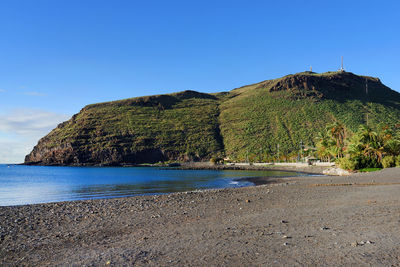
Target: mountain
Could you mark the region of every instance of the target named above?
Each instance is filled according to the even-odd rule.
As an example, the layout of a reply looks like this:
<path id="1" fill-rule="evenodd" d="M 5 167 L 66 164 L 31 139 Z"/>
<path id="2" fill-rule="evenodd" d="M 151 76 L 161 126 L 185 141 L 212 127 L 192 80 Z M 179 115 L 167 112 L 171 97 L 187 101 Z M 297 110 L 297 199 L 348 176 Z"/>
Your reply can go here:
<path id="1" fill-rule="evenodd" d="M 25 164 L 56 165 L 123 165 L 164 161 L 179 161 L 208 160 L 212 157 L 228 157 L 234 160 L 269 160 L 276 156 L 278 144 L 280 155 L 290 156 L 297 155 L 301 144 L 313 146 L 317 135 L 327 124 L 334 122 L 343 123 L 348 131 L 355 131 L 360 124 L 365 124 L 368 112 L 369 124 L 376 125 L 382 123 L 393 126 L 400 121 L 400 94 L 383 85 L 378 78 L 359 76 L 349 72 L 330 72 L 319 74 L 311 72 L 303 72 L 234 89 L 229 92 L 208 94 L 191 91 L 185 91 L 173 94 L 149 96 L 88 105 L 66 122 L 62 123 L 40 140 L 33 150 L 25 159 Z"/>

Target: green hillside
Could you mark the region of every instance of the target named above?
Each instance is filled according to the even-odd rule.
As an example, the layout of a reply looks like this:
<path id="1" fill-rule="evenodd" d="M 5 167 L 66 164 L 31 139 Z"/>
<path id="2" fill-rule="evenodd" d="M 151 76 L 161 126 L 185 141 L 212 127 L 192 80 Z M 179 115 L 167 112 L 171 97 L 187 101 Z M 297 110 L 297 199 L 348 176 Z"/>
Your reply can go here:
<path id="1" fill-rule="evenodd" d="M 221 113 L 220 118 L 221 132 L 224 139 L 225 153 L 233 159 L 241 161 L 247 158 L 251 160 L 269 160 L 277 154 L 277 145 L 279 144 L 280 155 L 296 155 L 299 150 L 301 141 L 304 145 L 314 146 L 316 134 L 324 129 L 326 125 L 336 121 L 344 124 L 349 131 L 355 131 L 360 124 L 365 124 L 368 112 L 369 122 L 373 126 L 382 123 L 394 125 L 400 121 L 400 94 L 386 87 L 376 78 L 359 76 L 346 72 L 336 72 L 320 74 L 306 72 L 239 88 L 232 91 L 233 97 L 221 103 L 220 107 Z M 368 83 L 368 96 L 366 92 L 366 83 Z"/>
<path id="2" fill-rule="evenodd" d="M 154 162 L 172 159 L 181 161 L 208 158 L 212 155 L 223 153 L 223 145 L 219 130 L 218 118 L 219 112 L 219 100 L 218 95 L 203 94 L 192 91 L 186 91 L 175 94 L 143 97 L 90 105 L 85 107 L 68 121 L 60 125 L 47 136 L 40 140 L 38 145 L 27 158 L 27 162 L 38 162 L 42 164 L 102 164 L 107 165 Z"/>
<path id="3" fill-rule="evenodd" d="M 94 165 L 114 165 L 166 161 L 208 160 L 212 157 L 223 156 L 240 161 L 247 159 L 261 161 L 276 157 L 278 143 L 281 156 L 295 155 L 299 150 L 300 142 L 313 147 L 317 133 L 330 123 L 338 121 L 344 124 L 349 131 L 355 131 L 360 124 L 366 124 L 367 112 L 370 125 L 382 123 L 394 125 L 400 121 L 400 94 L 383 85 L 377 78 L 359 76 L 346 72 L 331 72 L 320 74 L 305 72 L 238 88 L 226 93 L 212 94 L 205 94 L 192 91 L 186 91 L 174 94 L 143 97 L 90 105 L 85 107 L 68 121 L 61 124 L 48 135 L 40 140 L 38 144 L 25 160 L 27 164 Z M 368 87 L 368 96 L 366 92 L 366 83 Z"/>

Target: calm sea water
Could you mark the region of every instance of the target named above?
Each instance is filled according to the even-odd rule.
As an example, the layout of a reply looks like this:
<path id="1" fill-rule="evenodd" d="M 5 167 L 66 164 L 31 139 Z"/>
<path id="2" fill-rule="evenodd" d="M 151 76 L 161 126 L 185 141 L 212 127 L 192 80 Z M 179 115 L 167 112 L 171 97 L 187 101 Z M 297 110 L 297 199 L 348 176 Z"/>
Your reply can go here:
<path id="1" fill-rule="evenodd" d="M 243 181 L 237 181 L 237 179 L 245 177 L 278 176 L 292 176 L 297 174 L 275 171 L 247 171 L 215 170 L 168 170 L 156 168 L 140 167 L 61 167 L 35 166 L 7 165 L 0 165 L 0 206 L 53 202 L 99 198 L 108 198 L 139 195 L 144 194 L 156 194 L 212 188 L 239 187 L 251 185 L 251 183 Z"/>

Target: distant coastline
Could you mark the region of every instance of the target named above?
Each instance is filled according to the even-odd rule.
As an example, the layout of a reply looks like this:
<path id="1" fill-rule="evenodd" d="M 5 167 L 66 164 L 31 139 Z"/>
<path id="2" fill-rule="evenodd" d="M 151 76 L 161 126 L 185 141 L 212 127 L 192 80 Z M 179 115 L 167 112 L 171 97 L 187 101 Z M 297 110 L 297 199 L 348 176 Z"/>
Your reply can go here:
<path id="1" fill-rule="evenodd" d="M 304 164 L 299 164 L 299 166 L 282 165 L 276 164 L 278 165 L 271 164 L 259 165 L 250 163 L 224 164 L 213 164 L 209 162 L 175 162 L 177 163 L 138 164 L 125 164 L 121 165 L 117 164 L 106 165 L 100 164 L 70 164 L 66 165 L 60 164 L 55 164 L 47 165 L 26 163 L 14 164 L 15 165 L 40 166 L 57 166 L 80 167 L 155 167 L 168 169 L 185 170 L 250 170 L 261 171 L 263 170 L 280 171 L 299 172 L 307 174 L 323 174 L 323 171 L 331 167 L 328 166 L 319 166 Z"/>

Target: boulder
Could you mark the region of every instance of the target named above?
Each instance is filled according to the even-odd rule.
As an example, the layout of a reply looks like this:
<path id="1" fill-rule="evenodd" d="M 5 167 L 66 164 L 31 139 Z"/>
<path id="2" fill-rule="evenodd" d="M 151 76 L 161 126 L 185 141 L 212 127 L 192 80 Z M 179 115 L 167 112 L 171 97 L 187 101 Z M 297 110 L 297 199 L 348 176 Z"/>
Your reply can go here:
<path id="1" fill-rule="evenodd" d="M 349 171 L 341 169 L 342 168 L 330 168 L 325 170 L 324 169 L 323 174 L 328 175 L 342 176 L 346 176 L 352 174 Z"/>

